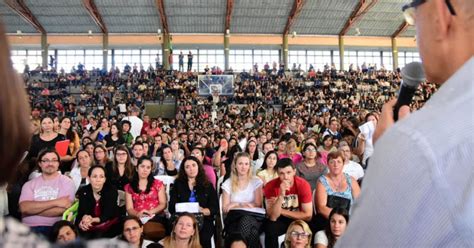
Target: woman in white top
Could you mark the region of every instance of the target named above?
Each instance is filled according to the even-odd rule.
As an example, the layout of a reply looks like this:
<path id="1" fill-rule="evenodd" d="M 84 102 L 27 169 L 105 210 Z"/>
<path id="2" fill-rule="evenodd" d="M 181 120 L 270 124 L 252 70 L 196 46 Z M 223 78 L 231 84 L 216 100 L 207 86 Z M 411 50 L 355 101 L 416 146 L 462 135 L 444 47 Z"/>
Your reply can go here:
<path id="1" fill-rule="evenodd" d="M 86 150 L 81 150 L 77 153 L 76 158 L 78 166 L 73 168 L 70 173 L 69 175 L 73 181 L 75 186 L 76 192 L 82 186 L 89 184 L 88 173 L 89 170 L 92 165 L 92 159 L 89 154 Z"/>
<path id="2" fill-rule="evenodd" d="M 349 219 L 349 215 L 347 210 L 342 208 L 334 208 L 331 212 L 329 216 L 329 224 L 325 230 L 318 231 L 315 235 L 314 240 L 314 248 L 330 248 L 334 247 L 336 242 L 338 238 L 342 236 L 348 224 Z"/>
<path id="3" fill-rule="evenodd" d="M 262 200 L 263 196 L 262 187 L 263 183 L 258 177 L 252 176 L 251 163 L 251 159 L 249 153 L 237 153 L 233 161 L 231 167 L 231 176 L 222 185 L 223 194 L 222 197 L 222 206 L 223 210 L 226 215 L 225 220 L 225 227 L 224 231 L 227 237 L 232 233 L 236 232 L 240 232 L 243 237 L 251 247 L 258 247 L 259 241 L 259 230 L 265 214 L 261 214 L 263 218 L 259 218 L 255 211 L 262 208 Z M 244 214 L 252 211 L 255 214 Z"/>

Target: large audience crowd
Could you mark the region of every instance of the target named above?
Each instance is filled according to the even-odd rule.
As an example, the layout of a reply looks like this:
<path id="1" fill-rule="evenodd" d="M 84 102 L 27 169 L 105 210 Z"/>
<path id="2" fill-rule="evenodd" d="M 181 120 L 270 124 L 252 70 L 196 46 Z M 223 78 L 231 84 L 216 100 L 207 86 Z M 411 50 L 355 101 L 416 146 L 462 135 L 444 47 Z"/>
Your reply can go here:
<path id="1" fill-rule="evenodd" d="M 328 65 L 323 71 L 311 69 L 307 72 L 266 66 L 259 72 L 257 65 L 249 72 L 235 73 L 234 94 L 229 96 L 199 96 L 196 73 L 134 67 L 121 72 L 118 67 L 107 71 L 79 69 L 69 73 L 52 71 L 39 73 L 26 70 L 23 75 L 31 107 L 31 146 L 15 178 L 2 188 L 3 213 L 19 219 L 33 230 L 55 242 L 69 242 L 76 239 L 119 238 L 135 247 L 276 247 L 282 243 L 286 247 L 332 247 L 348 225 L 351 207 L 360 194 L 360 187 L 373 150 L 372 138 L 382 104 L 397 93 L 401 81 L 400 72 L 362 68 L 339 71 Z M 175 118 L 169 119 L 145 113 L 145 102 L 165 103 L 167 98 L 175 99 L 177 107 Z M 437 88 L 432 84 L 423 82 L 416 94 L 412 109 L 419 109 Z"/>

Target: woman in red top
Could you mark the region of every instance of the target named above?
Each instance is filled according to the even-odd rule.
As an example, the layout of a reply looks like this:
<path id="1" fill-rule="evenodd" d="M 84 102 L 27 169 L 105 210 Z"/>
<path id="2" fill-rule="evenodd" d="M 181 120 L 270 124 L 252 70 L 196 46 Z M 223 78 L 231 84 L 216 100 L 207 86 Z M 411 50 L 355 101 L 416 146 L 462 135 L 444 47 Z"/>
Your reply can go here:
<path id="1" fill-rule="evenodd" d="M 130 183 L 125 186 L 126 197 L 126 207 L 128 215 L 139 217 L 144 225 L 144 231 L 145 237 L 151 240 L 157 241 L 165 236 L 165 225 L 163 225 L 164 216 L 162 214 L 167 205 L 167 199 L 164 186 L 162 182 L 153 178 L 152 172 L 153 170 L 153 161 L 148 157 L 144 157 L 139 158 L 136 171 Z"/>

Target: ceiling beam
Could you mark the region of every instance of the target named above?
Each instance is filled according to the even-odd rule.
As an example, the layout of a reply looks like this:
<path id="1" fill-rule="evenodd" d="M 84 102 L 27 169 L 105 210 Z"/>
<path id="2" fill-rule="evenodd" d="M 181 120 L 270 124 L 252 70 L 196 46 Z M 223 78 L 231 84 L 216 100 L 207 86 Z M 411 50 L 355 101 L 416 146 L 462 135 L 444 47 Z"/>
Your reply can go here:
<path id="1" fill-rule="evenodd" d="M 5 2 L 10 8 L 27 22 L 35 28 L 38 32 L 42 34 L 46 34 L 46 32 L 42 25 L 39 22 L 26 5 L 24 1 L 25 0 L 5 0 Z"/>
<path id="2" fill-rule="evenodd" d="M 168 26 L 166 13 L 165 11 L 164 0 L 156 0 L 157 5 L 157 9 L 158 9 L 160 15 L 160 19 L 162 24 L 163 33 L 165 34 L 169 34 L 169 31 Z"/>
<path id="3" fill-rule="evenodd" d="M 406 21 L 404 21 L 391 36 L 392 38 L 396 38 L 397 37 L 402 33 L 406 31 L 408 29 L 409 25 Z"/>
<path id="4" fill-rule="evenodd" d="M 292 9 L 289 16 L 284 30 L 283 35 L 287 35 L 289 32 L 295 20 L 301 11 L 303 6 L 306 1 L 304 0 L 294 0 L 293 8 Z"/>
<path id="5" fill-rule="evenodd" d="M 225 27 L 224 32 L 227 32 L 228 29 L 230 31 L 231 20 L 233 8 L 234 2 L 234 0 L 227 0 L 226 16 L 225 23 Z"/>
<path id="6" fill-rule="evenodd" d="M 364 15 L 376 4 L 378 0 L 366 1 L 368 0 L 360 0 L 352 12 L 349 18 L 346 22 L 339 34 L 339 36 L 343 36 L 347 34 L 347 33 L 354 24 Z"/>
<path id="7" fill-rule="evenodd" d="M 96 6 L 94 0 L 83 0 L 83 4 L 85 7 L 87 11 L 93 20 L 103 33 L 106 34 L 108 33 L 108 30 L 103 20 L 101 15 Z"/>

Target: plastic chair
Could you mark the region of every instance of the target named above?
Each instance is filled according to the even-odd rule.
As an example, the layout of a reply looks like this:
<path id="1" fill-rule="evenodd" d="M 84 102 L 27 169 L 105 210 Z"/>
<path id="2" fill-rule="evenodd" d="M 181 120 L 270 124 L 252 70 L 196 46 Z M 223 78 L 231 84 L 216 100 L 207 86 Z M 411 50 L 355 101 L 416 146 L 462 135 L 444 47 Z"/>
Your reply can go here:
<path id="1" fill-rule="evenodd" d="M 65 220 L 69 221 L 73 223 L 75 222 L 75 217 L 76 219 L 78 212 L 79 202 L 80 201 L 76 200 L 75 201 L 71 206 L 71 207 L 66 210 L 63 214 L 62 219 Z"/>

